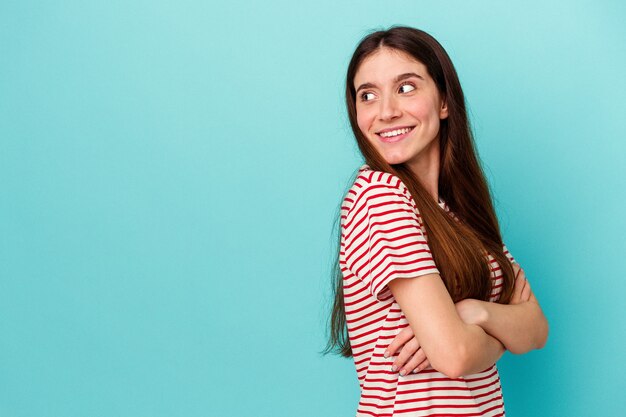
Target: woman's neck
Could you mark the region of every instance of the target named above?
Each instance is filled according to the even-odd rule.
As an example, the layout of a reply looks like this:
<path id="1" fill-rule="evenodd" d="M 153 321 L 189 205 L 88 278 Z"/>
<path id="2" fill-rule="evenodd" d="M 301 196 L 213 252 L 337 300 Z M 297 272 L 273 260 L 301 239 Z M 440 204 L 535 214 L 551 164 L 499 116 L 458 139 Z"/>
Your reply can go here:
<path id="1" fill-rule="evenodd" d="M 438 186 L 438 182 L 440 170 L 440 161 L 439 140 L 433 142 L 429 148 L 424 150 L 417 161 L 408 163 L 409 167 L 426 190 L 433 198 L 437 202 L 439 202 Z"/>

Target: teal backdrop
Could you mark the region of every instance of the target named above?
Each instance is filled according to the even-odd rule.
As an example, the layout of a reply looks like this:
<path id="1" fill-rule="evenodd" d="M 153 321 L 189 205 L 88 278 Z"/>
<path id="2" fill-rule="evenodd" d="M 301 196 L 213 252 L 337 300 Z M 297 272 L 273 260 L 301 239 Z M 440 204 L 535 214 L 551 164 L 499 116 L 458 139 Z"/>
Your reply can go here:
<path id="1" fill-rule="evenodd" d="M 626 408 L 624 388 L 626 327 L 624 323 L 625 262 L 626 118 L 626 5 L 619 1 L 446 1 L 228 1 L 5 1 L 0 2 L 0 417 L 186 416 L 327 417 L 354 415 L 359 393 L 353 361 L 319 354 L 324 346 L 337 208 L 360 159 L 347 120 L 342 97 L 345 70 L 354 46 L 368 31 L 400 24 L 422 28 L 435 36 L 451 54 L 466 93 L 479 151 L 492 187 L 506 243 L 525 270 L 551 324 L 547 347 L 519 357 L 507 353 L 499 363 L 508 416 L 620 416 Z"/>

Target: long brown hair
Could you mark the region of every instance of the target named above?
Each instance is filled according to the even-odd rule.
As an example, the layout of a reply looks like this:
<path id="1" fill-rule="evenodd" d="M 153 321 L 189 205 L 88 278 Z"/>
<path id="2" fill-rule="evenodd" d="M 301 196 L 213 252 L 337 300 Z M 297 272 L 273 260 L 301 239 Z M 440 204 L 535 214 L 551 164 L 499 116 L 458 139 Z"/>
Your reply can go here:
<path id="1" fill-rule="evenodd" d="M 467 298 L 489 300 L 492 290 L 491 272 L 486 257 L 486 252 L 493 256 L 502 269 L 503 277 L 502 292 L 497 302 L 505 304 L 509 302 L 513 293 L 514 275 L 512 267 L 503 251 L 503 243 L 489 189 L 478 159 L 466 110 L 465 98 L 455 69 L 448 55 L 439 42 L 426 32 L 408 27 L 393 27 L 388 30 L 374 32 L 362 39 L 355 51 L 349 64 L 346 79 L 346 102 L 350 124 L 365 162 L 371 169 L 396 175 L 408 188 L 419 210 L 427 233 L 429 246 L 442 278 L 454 302 Z M 353 81 L 358 68 L 365 59 L 383 47 L 389 48 L 403 52 L 424 64 L 448 107 L 448 117 L 440 121 L 439 141 L 440 151 L 439 195 L 459 221 L 443 210 L 426 190 L 412 171 L 405 164 L 389 165 L 364 136 L 357 125 L 356 94 Z M 352 355 L 347 330 L 343 294 L 343 278 L 337 257 L 333 274 L 333 286 L 334 302 L 330 319 L 330 336 L 324 353 L 335 352 L 347 357 Z"/>

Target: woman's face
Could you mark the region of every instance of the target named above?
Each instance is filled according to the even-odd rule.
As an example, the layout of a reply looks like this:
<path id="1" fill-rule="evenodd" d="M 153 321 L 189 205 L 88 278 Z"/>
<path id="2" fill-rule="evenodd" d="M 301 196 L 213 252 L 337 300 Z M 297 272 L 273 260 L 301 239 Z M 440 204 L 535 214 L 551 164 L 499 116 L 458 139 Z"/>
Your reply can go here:
<path id="1" fill-rule="evenodd" d="M 436 85 L 423 64 L 405 53 L 394 49 L 383 47 L 366 58 L 361 64 L 356 73 L 353 81 L 356 92 L 356 102 L 357 124 L 364 135 L 389 164 L 407 163 L 415 172 L 422 172 L 436 162 L 438 168 L 439 152 L 438 137 L 441 119 L 445 119 L 448 115 L 447 106 L 443 103 Z"/>

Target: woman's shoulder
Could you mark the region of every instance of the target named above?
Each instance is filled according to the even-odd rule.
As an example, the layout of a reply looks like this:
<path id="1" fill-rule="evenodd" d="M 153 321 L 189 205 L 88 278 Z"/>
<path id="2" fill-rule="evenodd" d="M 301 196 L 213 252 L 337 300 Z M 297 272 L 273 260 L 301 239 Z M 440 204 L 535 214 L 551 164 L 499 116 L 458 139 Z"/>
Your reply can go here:
<path id="1" fill-rule="evenodd" d="M 361 188 L 368 186 L 382 186 L 382 187 L 398 189 L 403 191 L 408 189 L 403 182 L 395 175 L 387 172 L 372 170 L 368 165 L 364 164 L 359 168 L 353 187 Z"/>
<path id="2" fill-rule="evenodd" d="M 348 209 L 361 199 L 369 199 L 375 196 L 386 196 L 391 197 L 396 196 L 402 198 L 407 202 L 411 202 L 412 200 L 407 188 L 401 180 L 393 174 L 381 171 L 372 170 L 367 164 L 360 166 L 353 184 L 345 196 L 343 206 Z"/>

